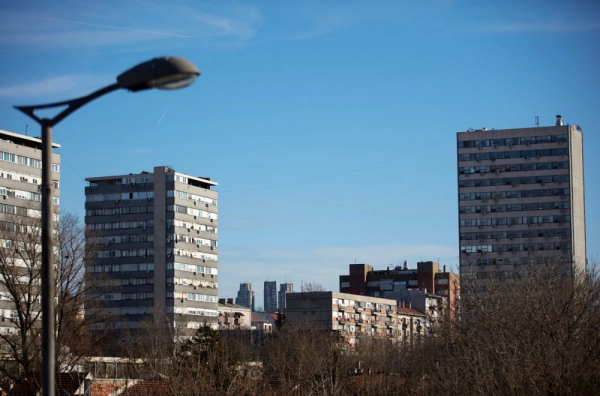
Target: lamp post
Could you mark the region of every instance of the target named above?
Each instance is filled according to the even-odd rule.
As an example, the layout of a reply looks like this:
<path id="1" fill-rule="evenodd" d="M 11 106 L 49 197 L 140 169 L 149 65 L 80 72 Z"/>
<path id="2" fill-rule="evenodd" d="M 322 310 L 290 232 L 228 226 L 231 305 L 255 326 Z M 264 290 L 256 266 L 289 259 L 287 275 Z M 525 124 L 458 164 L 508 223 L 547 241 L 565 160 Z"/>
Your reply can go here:
<path id="1" fill-rule="evenodd" d="M 52 158 L 52 128 L 62 120 L 82 106 L 101 96 L 121 88 L 134 92 L 152 88 L 165 89 L 177 89 L 185 87 L 193 83 L 200 73 L 197 67 L 185 59 L 174 57 L 160 57 L 140 64 L 119 75 L 116 83 L 109 85 L 83 97 L 62 102 L 32 106 L 15 106 L 15 108 L 29 116 L 41 125 L 42 158 L 41 241 L 42 248 L 41 267 L 42 295 L 42 394 L 46 396 L 55 396 L 55 312 L 54 307 L 55 285 L 54 269 L 52 263 L 53 252 L 52 201 L 52 180 L 51 176 Z M 45 118 L 40 119 L 33 113 L 37 110 L 64 106 L 68 107 L 51 119 Z"/>

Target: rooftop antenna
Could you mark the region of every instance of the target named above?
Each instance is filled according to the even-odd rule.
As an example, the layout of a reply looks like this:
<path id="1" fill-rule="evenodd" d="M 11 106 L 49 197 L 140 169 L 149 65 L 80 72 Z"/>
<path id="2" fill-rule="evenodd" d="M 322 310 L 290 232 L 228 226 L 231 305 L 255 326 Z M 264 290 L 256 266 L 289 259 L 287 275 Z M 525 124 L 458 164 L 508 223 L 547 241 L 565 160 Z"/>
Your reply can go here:
<path id="1" fill-rule="evenodd" d="M 535 116 L 535 123 L 536 127 L 539 127 L 539 116 Z"/>
<path id="2" fill-rule="evenodd" d="M 26 129 L 25 134 L 28 135 L 28 129 L 29 125 L 30 124 L 26 123 Z"/>

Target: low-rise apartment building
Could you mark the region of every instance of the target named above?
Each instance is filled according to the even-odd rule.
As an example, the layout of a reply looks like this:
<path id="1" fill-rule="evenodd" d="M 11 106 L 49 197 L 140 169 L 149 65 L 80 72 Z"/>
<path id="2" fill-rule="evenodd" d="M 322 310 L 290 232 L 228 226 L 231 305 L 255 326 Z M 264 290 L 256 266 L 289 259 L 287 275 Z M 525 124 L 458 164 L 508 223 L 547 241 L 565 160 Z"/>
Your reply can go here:
<path id="1" fill-rule="evenodd" d="M 460 283 L 458 275 L 447 271 L 444 265 L 442 272 L 438 263 L 431 261 L 417 262 L 417 268 L 409 268 L 406 260 L 403 266 L 390 267 L 384 270 L 375 270 L 370 264 L 349 264 L 349 275 L 340 275 L 339 288 L 340 292 L 391 299 L 407 304 L 411 304 L 411 292 L 416 290 L 437 300 L 436 295 L 445 298 L 444 304 L 452 311 L 460 296 Z M 412 307 L 413 309 L 425 308 L 424 304 L 417 304 Z M 423 314 L 428 311 L 424 309 Z"/>
<path id="2" fill-rule="evenodd" d="M 414 310 L 404 307 L 398 308 L 396 300 L 327 291 L 329 292 L 288 293 L 286 297 L 287 302 L 286 317 L 288 323 L 315 325 L 325 329 L 339 332 L 344 341 L 346 347 L 353 348 L 361 337 L 373 337 L 386 338 L 401 342 L 411 343 L 418 337 L 426 334 L 428 325 L 425 315 Z"/>

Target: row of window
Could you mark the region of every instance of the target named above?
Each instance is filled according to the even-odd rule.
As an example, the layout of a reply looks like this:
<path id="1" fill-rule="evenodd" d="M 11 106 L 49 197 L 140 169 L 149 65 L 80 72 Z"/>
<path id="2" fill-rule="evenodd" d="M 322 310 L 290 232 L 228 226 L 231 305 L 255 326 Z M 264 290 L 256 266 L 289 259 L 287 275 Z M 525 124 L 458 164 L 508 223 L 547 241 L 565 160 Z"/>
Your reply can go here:
<path id="1" fill-rule="evenodd" d="M 18 172 L 14 172 L 2 171 L 0 174 L 0 178 L 6 178 L 12 180 L 18 180 L 25 183 L 29 183 L 37 185 L 41 184 L 40 176 L 34 176 Z M 52 180 L 52 184 L 54 188 L 59 189 L 59 180 Z"/>
<path id="2" fill-rule="evenodd" d="M 123 315 L 133 315 L 148 314 L 152 314 L 153 312 L 153 308 L 151 307 L 139 307 L 135 306 L 137 307 L 124 307 L 120 308 L 120 314 Z M 115 308 L 111 308 L 112 311 Z"/>
<path id="3" fill-rule="evenodd" d="M 566 250 L 571 249 L 571 242 L 549 242 L 547 243 L 535 243 L 513 244 L 482 245 L 461 246 L 461 253 L 476 253 L 499 252 L 535 251 L 552 250 Z"/>
<path id="4" fill-rule="evenodd" d="M 480 178 L 459 180 L 459 187 L 481 187 L 492 186 L 511 185 L 515 187 L 521 184 L 540 184 L 544 185 L 546 183 L 569 183 L 569 174 L 564 175 L 530 176 L 529 177 L 497 178 L 479 179 Z"/>
<path id="5" fill-rule="evenodd" d="M 103 300 L 107 301 L 122 300 L 138 300 L 153 299 L 153 292 L 135 292 L 133 293 L 109 293 L 102 296 Z"/>
<path id="6" fill-rule="evenodd" d="M 154 234 L 141 234 L 137 235 L 113 236 L 108 237 L 100 238 L 100 242 L 105 244 L 120 243 L 133 243 L 146 242 L 150 242 L 154 241 Z"/>
<path id="7" fill-rule="evenodd" d="M 568 148 L 560 148 L 556 149 L 527 150 L 515 151 L 497 151 L 492 152 L 459 154 L 459 161 L 475 161 L 490 160 L 522 158 L 524 159 L 537 158 L 549 156 L 554 156 L 569 155 Z"/>
<path id="8" fill-rule="evenodd" d="M 152 183 L 154 178 L 150 175 L 142 175 L 144 176 L 132 177 L 134 176 L 125 177 L 120 179 L 116 179 L 97 181 L 89 181 L 89 186 L 93 187 L 99 185 L 99 183 L 103 183 L 109 184 L 120 185 L 124 184 L 125 185 L 129 184 L 129 185 L 133 184 L 142 183 Z"/>
<path id="9" fill-rule="evenodd" d="M 174 190 L 167 190 L 167 197 L 174 197 L 187 200 L 190 200 L 194 202 L 198 202 L 203 204 L 207 204 L 217 206 L 217 200 L 194 194 L 189 193 L 184 191 Z"/>
<path id="10" fill-rule="evenodd" d="M 173 234 L 167 237 L 167 242 L 168 244 L 171 240 L 175 240 L 176 242 L 180 242 L 193 243 L 197 245 L 213 247 L 217 248 L 217 240 L 213 240 L 195 237 L 187 236 L 189 235 L 183 235 Z"/>
<path id="11" fill-rule="evenodd" d="M 482 213 L 482 214 L 499 212 L 522 211 L 549 210 L 559 210 L 557 209 L 565 210 L 570 208 L 570 201 L 563 201 L 561 202 L 546 202 L 514 204 L 483 205 L 473 206 L 460 206 L 459 211 L 462 214 Z"/>
<path id="12" fill-rule="evenodd" d="M 2 213 L 15 214 L 21 216 L 28 216 L 29 211 L 32 211 L 26 208 L 17 206 L 4 204 L 0 204 L 0 212 Z M 38 212 L 40 211 L 35 211 Z"/>
<path id="13" fill-rule="evenodd" d="M 154 271 L 154 263 L 141 263 L 139 264 L 117 264 L 99 265 L 95 265 L 90 268 L 90 272 L 98 273 L 107 272 L 124 272 L 147 271 Z"/>
<path id="14" fill-rule="evenodd" d="M 115 250 L 104 250 L 98 252 L 98 258 L 110 258 L 131 257 L 141 257 L 145 258 L 145 257 L 154 255 L 152 247 L 147 249 L 137 249 Z"/>
<path id="15" fill-rule="evenodd" d="M 125 184 L 147 183 L 151 183 L 153 181 L 153 177 L 149 175 L 144 175 L 142 176 L 136 176 L 138 177 L 131 176 L 123 178 L 122 179 L 122 183 Z"/>
<path id="16" fill-rule="evenodd" d="M 202 294 L 200 293 L 182 293 L 182 298 L 191 301 L 195 301 L 210 302 L 217 303 L 218 301 L 218 296 Z M 174 294 L 177 295 L 177 293 Z"/>
<path id="17" fill-rule="evenodd" d="M 553 237 L 570 237 L 570 228 L 552 229 L 543 229 L 529 228 L 525 230 L 500 231 L 488 232 L 474 232 L 460 233 L 460 239 L 462 240 L 503 239 L 508 238 L 512 239 L 517 238 L 525 238 L 544 237 L 548 238 Z"/>
<path id="18" fill-rule="evenodd" d="M 0 195 L 2 195 L 24 199 L 36 201 L 41 201 L 41 193 L 31 192 L 22 190 L 8 189 L 4 187 L 0 187 Z"/>
<path id="19" fill-rule="evenodd" d="M 210 281 L 203 279 L 195 279 L 179 277 L 168 277 L 166 280 L 168 284 L 182 285 L 187 286 L 197 286 L 211 288 L 218 288 L 218 282 Z"/>
<path id="20" fill-rule="evenodd" d="M 537 216 L 521 217 L 499 218 L 489 218 L 467 219 L 460 219 L 460 227 L 487 226 L 502 226 L 523 225 L 541 225 L 547 223 L 557 223 L 560 225 L 570 222 L 570 215 L 559 215 L 557 216 Z"/>
<path id="21" fill-rule="evenodd" d="M 42 165 L 41 160 L 6 152 L 0 152 L 0 160 L 10 162 L 41 169 Z M 59 172 L 60 168 L 59 164 L 52 163 L 51 168 L 52 172 Z"/>
<path id="22" fill-rule="evenodd" d="M 182 256 L 205 260 L 216 261 L 218 260 L 218 255 L 214 254 L 205 253 L 193 250 L 175 248 L 174 252 L 176 256 Z M 167 257 L 170 257 L 173 251 L 171 248 L 166 248 L 166 253 Z"/>
<path id="23" fill-rule="evenodd" d="M 568 256 L 557 256 L 541 257 L 519 256 L 514 256 L 512 255 L 508 257 L 496 258 L 465 258 L 461 259 L 461 267 L 470 266 L 502 265 L 527 265 L 533 263 L 538 264 L 562 262 L 566 262 L 571 258 Z M 461 271 L 461 278 L 471 274 L 467 271 Z M 520 270 L 519 272 L 526 275 L 527 270 Z"/>
<path id="24" fill-rule="evenodd" d="M 477 140 L 458 141 L 458 148 L 494 147 L 518 145 L 520 144 L 524 145 L 535 144 L 568 142 L 568 135 L 547 135 L 543 136 L 524 137 L 508 138 L 485 139 Z"/>
<path id="25" fill-rule="evenodd" d="M 547 170 L 558 169 L 569 169 L 569 161 L 563 161 L 561 162 L 535 162 L 515 164 L 497 165 L 470 166 L 460 167 L 458 169 L 459 174 L 468 174 L 479 173 L 481 174 L 490 173 L 509 172 L 520 171 Z"/>
<path id="26" fill-rule="evenodd" d="M 512 189 L 512 190 L 489 192 L 479 192 L 463 193 L 459 194 L 459 200 L 486 200 L 491 199 L 514 198 L 542 197 L 547 196 L 561 196 L 561 198 L 565 198 L 569 196 L 570 192 L 570 188 L 556 188 L 552 189 L 519 190 Z"/>
<path id="27" fill-rule="evenodd" d="M 146 205 L 144 206 L 121 207 L 109 208 L 105 208 L 89 209 L 85 212 L 87 216 L 99 216 L 128 214 L 149 213 L 154 213 L 154 205 Z"/>
<path id="28" fill-rule="evenodd" d="M 147 277 L 145 278 L 134 278 L 118 279 L 116 280 L 120 282 L 120 285 L 124 286 L 128 286 L 149 285 L 153 285 L 154 283 L 154 278 L 152 277 Z"/>
<path id="29" fill-rule="evenodd" d="M 154 198 L 154 191 L 142 191 L 138 192 L 115 193 L 111 194 L 92 194 L 86 196 L 86 202 L 92 202 L 111 201 L 120 202 L 122 199 L 125 203 L 129 200 L 146 199 L 150 199 Z"/>
<path id="30" fill-rule="evenodd" d="M 206 211 L 200 209 L 192 208 L 180 205 L 167 205 L 167 212 L 176 212 L 195 216 L 200 217 L 206 218 L 214 220 L 217 220 L 217 214 Z"/>
<path id="31" fill-rule="evenodd" d="M 177 306 L 175 307 L 171 306 L 166 308 L 167 313 L 183 314 L 196 315 L 213 316 L 215 317 L 219 315 L 219 313 L 217 310 L 213 310 L 201 308 L 185 307 Z M 182 293 L 179 293 L 167 292 L 167 298 L 174 298 L 179 299 L 183 298 Z M 175 324 L 178 327 L 187 327 L 191 322 L 180 322 Z"/>
<path id="32" fill-rule="evenodd" d="M 14 232 L 15 230 L 18 232 L 26 232 L 27 228 L 18 224 L 11 222 L 0 221 L 0 231 L 7 231 Z M 34 232 L 37 233 L 37 232 L 38 231 Z"/>
<path id="33" fill-rule="evenodd" d="M 173 227 L 174 224 L 177 227 L 187 228 L 189 231 L 194 230 L 208 232 L 213 233 L 217 233 L 217 228 L 188 221 L 175 219 L 176 220 L 170 219 L 167 222 L 167 227 Z"/>
<path id="34" fill-rule="evenodd" d="M 214 275 L 218 275 L 218 268 L 214 268 L 206 266 L 191 264 L 177 263 L 177 261 L 174 265 L 175 270 L 197 273 Z M 167 264 L 167 269 L 173 269 L 172 264 Z"/>
<path id="35" fill-rule="evenodd" d="M 127 221 L 104 223 L 88 223 L 86 226 L 88 230 L 101 230 L 120 229 L 137 228 L 141 228 L 145 229 L 148 227 L 154 227 L 154 220 L 141 220 L 139 221 Z"/>
<path id="36" fill-rule="evenodd" d="M 186 314 L 191 315 L 197 315 L 208 316 L 217 317 L 218 315 L 218 311 L 214 310 L 203 309 L 197 308 L 187 308 Z"/>

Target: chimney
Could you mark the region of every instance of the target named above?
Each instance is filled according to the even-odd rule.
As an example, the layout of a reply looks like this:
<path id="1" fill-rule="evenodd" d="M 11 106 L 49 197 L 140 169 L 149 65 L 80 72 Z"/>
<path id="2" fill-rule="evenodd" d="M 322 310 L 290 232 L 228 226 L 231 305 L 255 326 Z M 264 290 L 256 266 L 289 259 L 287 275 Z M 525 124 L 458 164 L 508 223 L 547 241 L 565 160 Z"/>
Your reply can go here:
<path id="1" fill-rule="evenodd" d="M 443 265 L 443 273 L 446 273 L 446 265 Z"/>
<path id="2" fill-rule="evenodd" d="M 407 270 L 408 270 L 408 261 L 406 260 L 404 260 L 404 268 L 402 269 Z"/>
<path id="3" fill-rule="evenodd" d="M 561 126 L 563 125 L 562 120 L 562 119 L 561 115 L 556 115 L 556 126 Z"/>

